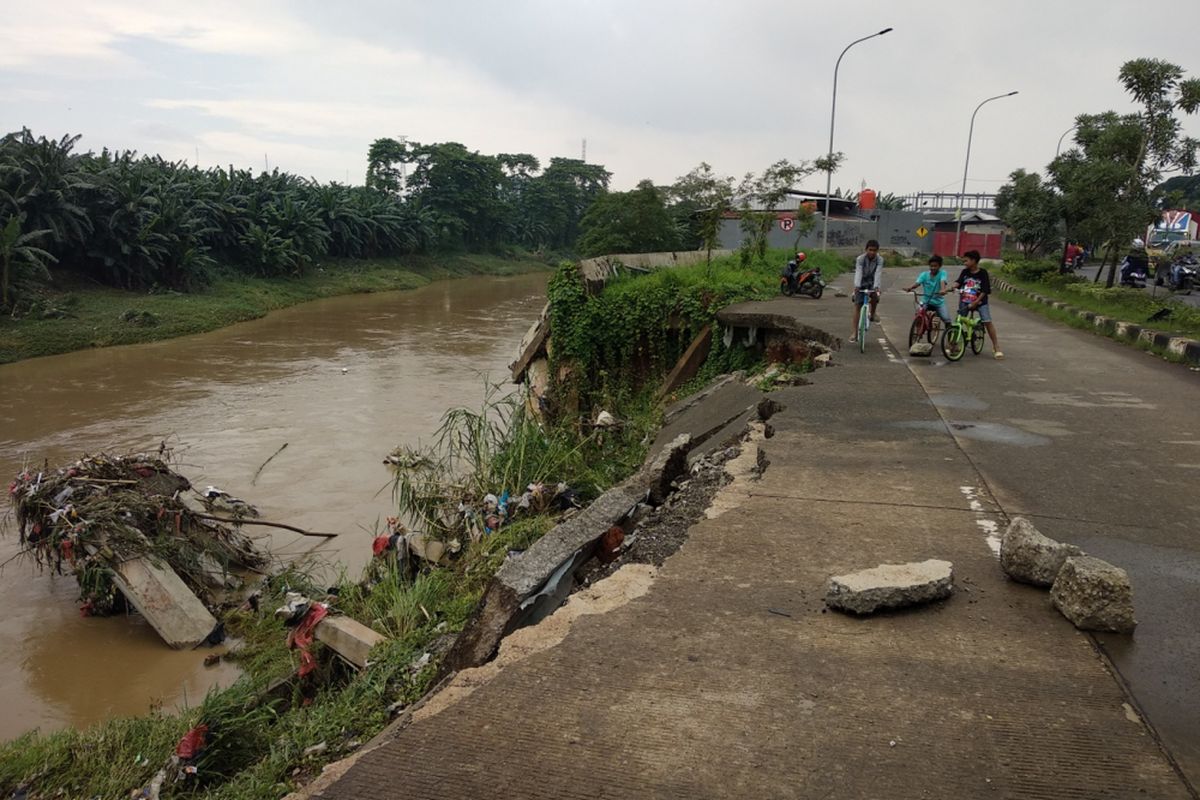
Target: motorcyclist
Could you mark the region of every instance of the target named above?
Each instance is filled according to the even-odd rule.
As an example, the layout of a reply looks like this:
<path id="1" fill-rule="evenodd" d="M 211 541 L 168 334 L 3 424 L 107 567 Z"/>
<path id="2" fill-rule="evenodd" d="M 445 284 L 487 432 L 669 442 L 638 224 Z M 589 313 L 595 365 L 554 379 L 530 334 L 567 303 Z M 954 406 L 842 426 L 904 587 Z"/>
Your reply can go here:
<path id="1" fill-rule="evenodd" d="M 1144 281 L 1149 272 L 1149 260 L 1144 241 L 1139 238 L 1134 238 L 1131 244 L 1131 249 L 1124 259 L 1120 272 L 1121 284 L 1133 284 L 1135 275 Z"/>
<path id="2" fill-rule="evenodd" d="M 787 279 L 789 293 L 794 293 L 797 288 L 797 279 L 802 270 L 801 266 L 806 259 L 806 254 L 803 252 L 796 252 L 794 258 L 788 261 L 781 275 Z"/>

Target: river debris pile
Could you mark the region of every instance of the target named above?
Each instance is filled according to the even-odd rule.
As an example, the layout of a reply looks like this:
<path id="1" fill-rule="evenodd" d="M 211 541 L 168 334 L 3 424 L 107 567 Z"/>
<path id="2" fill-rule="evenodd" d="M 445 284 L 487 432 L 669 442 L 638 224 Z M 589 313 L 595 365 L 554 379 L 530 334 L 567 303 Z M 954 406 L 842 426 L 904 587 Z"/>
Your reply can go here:
<path id="1" fill-rule="evenodd" d="M 139 558 L 170 567 L 191 591 L 212 610 L 221 604 L 223 592 L 238 583 L 231 570 L 261 568 L 268 560 L 237 527 L 238 504 L 223 504 L 232 519 L 221 519 L 190 507 L 186 501 L 192 484 L 163 461 L 166 450 L 158 455 L 89 455 L 59 469 L 25 470 L 9 486 L 22 551 L 42 567 L 61 575 L 70 570 L 79 582 L 83 615 L 108 615 L 122 610 L 125 604 L 114 580 L 114 569 Z M 209 510 L 214 490 L 197 495 Z"/>

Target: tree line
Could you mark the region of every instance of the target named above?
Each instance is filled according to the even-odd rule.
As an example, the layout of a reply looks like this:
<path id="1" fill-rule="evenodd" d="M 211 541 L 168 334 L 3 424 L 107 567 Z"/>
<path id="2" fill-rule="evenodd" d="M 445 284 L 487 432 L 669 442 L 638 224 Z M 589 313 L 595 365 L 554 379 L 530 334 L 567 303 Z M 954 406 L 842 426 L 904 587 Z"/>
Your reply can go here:
<path id="1" fill-rule="evenodd" d="M 1065 240 L 1091 244 L 1112 260 L 1106 283 L 1113 285 L 1117 257 L 1157 219 L 1162 209 L 1179 203 L 1200 185 L 1188 177 L 1196 168 L 1200 142 L 1183 134 L 1181 117 L 1200 111 L 1200 79 L 1187 77 L 1180 66 L 1157 59 L 1134 59 L 1122 65 L 1117 79 L 1139 109 L 1133 113 L 1103 112 L 1076 116 L 1073 146 L 1046 166 L 1046 176 L 1019 168 L 1010 175 L 1010 181 L 997 192 L 998 213 L 1012 229 L 1027 257 L 1055 253 Z M 1174 172 L 1183 173 L 1163 182 L 1164 175 Z"/>

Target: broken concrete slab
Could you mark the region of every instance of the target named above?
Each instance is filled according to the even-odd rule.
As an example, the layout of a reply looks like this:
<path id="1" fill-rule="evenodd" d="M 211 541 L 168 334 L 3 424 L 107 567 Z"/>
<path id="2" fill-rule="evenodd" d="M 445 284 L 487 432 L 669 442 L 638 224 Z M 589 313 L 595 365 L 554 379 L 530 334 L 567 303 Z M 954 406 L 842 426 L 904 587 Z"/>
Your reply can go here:
<path id="1" fill-rule="evenodd" d="M 505 561 L 488 585 L 481 600 L 443 663 L 443 673 L 480 665 L 492 656 L 504 635 L 557 607 L 570 587 L 573 571 L 593 554 L 598 540 L 611 528 L 638 511 L 648 494 L 669 492 L 670 481 L 679 475 L 690 447 L 690 437 L 681 434 L 625 482 L 605 492 L 577 514 L 561 523 L 522 553 Z M 539 593 L 544 597 L 530 603 L 525 602 Z"/>
<path id="2" fill-rule="evenodd" d="M 217 621 L 201 601 L 188 587 L 174 570 L 164 564 L 156 564 L 147 558 L 135 558 L 113 566 L 114 584 L 170 647 L 177 649 L 192 648 L 204 641 L 216 627 Z"/>
<path id="3" fill-rule="evenodd" d="M 1126 571 L 1100 559 L 1087 556 L 1073 556 L 1066 559 L 1053 584 L 1050 595 L 1053 605 L 1080 630 L 1130 633 L 1136 628 L 1131 585 Z"/>
<path id="4" fill-rule="evenodd" d="M 926 342 L 915 342 L 909 349 L 909 355 L 916 357 L 930 357 L 934 348 L 933 344 Z"/>
<path id="5" fill-rule="evenodd" d="M 671 485 L 674 480 L 687 472 L 688 456 L 691 446 L 691 434 L 681 433 L 659 451 L 642 469 L 637 477 L 648 489 L 650 502 L 655 505 L 661 505 L 672 490 Z"/>
<path id="6" fill-rule="evenodd" d="M 943 599 L 951 595 L 953 588 L 953 568 L 951 562 L 933 559 L 921 562 L 882 565 L 873 568 L 831 578 L 825 600 L 831 608 L 856 614 L 869 614 L 882 609 L 899 608 Z"/>
<path id="7" fill-rule="evenodd" d="M 1000 552 L 1000 563 L 1003 570 L 1013 580 L 1037 586 L 1050 587 L 1053 583 L 1067 557 L 1083 555 L 1083 550 L 1073 545 L 1059 542 L 1043 535 L 1024 517 L 1016 517 L 1011 521 L 1002 538 Z"/>
<path id="8" fill-rule="evenodd" d="M 707 358 L 711 349 L 712 335 L 711 326 L 705 326 L 695 338 L 667 376 L 656 394 L 656 400 L 660 400 L 666 397 L 680 386 L 695 376 Z"/>
<path id="9" fill-rule="evenodd" d="M 744 419 L 753 416 L 754 407 L 764 395 L 761 391 L 744 383 L 744 376 L 726 376 L 715 385 L 679 402 L 666 412 L 664 425 L 649 449 L 649 454 L 655 454 L 682 433 L 691 434 L 691 451 L 695 451 L 734 422 L 739 432 L 744 426 Z"/>
<path id="10" fill-rule="evenodd" d="M 314 630 L 315 638 L 328 646 L 357 668 L 362 669 L 367 665 L 369 652 L 376 645 L 386 640 L 386 637 L 357 621 L 346 616 L 327 616 L 318 623 Z"/>

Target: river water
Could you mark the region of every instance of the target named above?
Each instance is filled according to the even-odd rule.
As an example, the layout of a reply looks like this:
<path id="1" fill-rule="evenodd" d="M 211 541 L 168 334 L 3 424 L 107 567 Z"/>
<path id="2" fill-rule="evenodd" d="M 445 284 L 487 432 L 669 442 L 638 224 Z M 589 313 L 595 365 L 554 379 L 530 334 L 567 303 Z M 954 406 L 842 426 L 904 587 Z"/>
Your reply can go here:
<path id="1" fill-rule="evenodd" d="M 265 519 L 341 535 L 325 541 L 249 527 L 278 553 L 291 558 L 311 549 L 355 572 L 369 559 L 372 530 L 394 511 L 383 457 L 397 444 L 429 441 L 446 408 L 481 407 L 485 376 L 505 382 L 520 339 L 545 302 L 545 273 L 522 276 L 441 281 L 414 291 L 342 297 L 309 303 L 211 333 L 149 344 L 80 352 L 0 366 L 0 477 L 5 483 L 27 463 L 54 465 L 102 450 L 117 453 L 156 448 L 165 438 L 196 488 L 212 484 L 257 505 Z M 232 666 L 203 667 L 204 650 L 173 652 L 138 617 L 80 618 L 74 579 L 43 574 L 27 561 L 16 561 L 0 571 L 0 741 L 29 730 L 81 726 L 116 715 L 139 714 L 159 703 L 167 708 L 198 702 L 209 688 L 237 677 Z M 0 539 L 0 563 L 18 551 L 15 530 Z M 250 485 L 257 469 L 286 442 L 286 446 Z"/>

